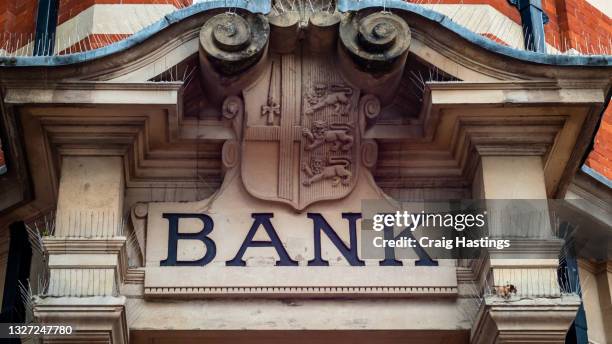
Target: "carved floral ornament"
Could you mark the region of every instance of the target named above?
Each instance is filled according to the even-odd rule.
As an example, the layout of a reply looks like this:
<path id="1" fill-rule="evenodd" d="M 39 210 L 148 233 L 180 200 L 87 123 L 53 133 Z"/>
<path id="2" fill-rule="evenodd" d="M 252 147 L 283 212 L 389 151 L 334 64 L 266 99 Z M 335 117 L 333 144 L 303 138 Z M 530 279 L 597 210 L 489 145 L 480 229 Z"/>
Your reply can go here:
<path id="1" fill-rule="evenodd" d="M 370 169 L 376 166 L 377 146 L 375 141 L 367 140 L 362 144 L 361 137 L 367 128 L 375 124 L 385 99 L 391 97 L 403 70 L 410 40 L 409 28 L 401 17 L 381 12 L 359 15 L 350 15 L 340 20 L 337 14 L 310 16 L 308 27 L 291 25 L 297 19 L 288 14 L 286 20 L 278 18 L 268 21 L 265 16 L 245 13 L 215 15 L 200 30 L 200 59 L 208 68 L 202 67 L 203 80 L 218 80 L 225 88 L 210 89 L 209 94 L 219 94 L 223 117 L 230 122 L 237 139 L 226 142 L 222 154 L 224 170 L 239 169 L 245 187 L 250 194 L 258 198 L 286 203 L 299 210 L 317 201 L 337 199 L 347 196 L 355 187 L 361 168 Z M 268 40 L 279 41 L 288 43 L 281 47 L 268 44 Z M 304 34 L 296 34 L 295 30 L 302 30 Z M 317 39 L 307 39 L 311 33 Z"/>

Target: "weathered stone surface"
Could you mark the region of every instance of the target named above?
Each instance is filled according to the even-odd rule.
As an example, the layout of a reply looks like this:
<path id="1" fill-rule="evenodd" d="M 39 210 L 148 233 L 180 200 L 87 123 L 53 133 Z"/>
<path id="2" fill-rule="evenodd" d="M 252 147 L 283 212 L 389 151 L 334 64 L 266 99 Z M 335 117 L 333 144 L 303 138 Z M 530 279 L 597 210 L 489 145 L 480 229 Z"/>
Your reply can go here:
<path id="1" fill-rule="evenodd" d="M 262 15 L 247 14 L 243 15 L 224 13 L 213 17 L 202 26 L 199 37 L 201 58 L 206 58 L 220 74 L 228 76 L 237 74 L 254 65 L 261 57 L 268 40 L 270 32 L 268 21 Z"/>
<path id="2" fill-rule="evenodd" d="M 344 18 L 340 27 L 340 37 L 343 45 L 357 65 L 368 72 L 377 73 L 390 72 L 404 62 L 411 40 L 410 29 L 403 19 L 390 13 L 378 12 L 370 14 L 357 13 Z"/>

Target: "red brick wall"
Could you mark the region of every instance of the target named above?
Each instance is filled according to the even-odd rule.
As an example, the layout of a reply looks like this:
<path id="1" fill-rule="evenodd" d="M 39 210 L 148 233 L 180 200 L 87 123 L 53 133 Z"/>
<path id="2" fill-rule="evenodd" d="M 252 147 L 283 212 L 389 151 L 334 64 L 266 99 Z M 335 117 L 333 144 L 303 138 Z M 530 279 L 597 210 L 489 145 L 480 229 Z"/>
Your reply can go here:
<path id="1" fill-rule="evenodd" d="M 506 0 L 408 0 L 406 1 L 416 3 L 423 4 L 421 3 L 432 4 L 462 4 L 466 5 L 479 4 L 488 4 L 494 8 L 517 23 L 521 23 L 520 15 L 517 9 L 513 6 Z"/>
<path id="2" fill-rule="evenodd" d="M 552 22 L 554 17 L 554 24 L 547 28 L 547 41 L 550 42 L 550 38 L 555 37 L 556 41 L 556 47 L 564 51 L 573 48 L 578 50 L 586 54 L 603 53 L 612 54 L 610 51 L 610 41 L 612 34 L 612 19 L 601 12 L 584 0 L 544 0 L 544 7 L 548 12 Z M 550 16 L 553 12 L 556 16 Z"/>
<path id="3" fill-rule="evenodd" d="M 60 0 L 60 3 L 58 13 L 58 25 L 66 21 L 95 4 L 171 4 L 178 8 L 186 7 L 192 4 L 192 0 Z"/>
<path id="4" fill-rule="evenodd" d="M 545 25 L 546 40 L 549 44 L 562 51 L 568 50 L 573 48 L 585 54 L 597 54 L 601 53 L 612 54 L 610 40 L 612 33 L 612 19 L 601 12 L 585 0 L 542 0 L 544 10 L 549 18 L 549 23 Z M 488 4 L 517 23 L 521 23 L 520 15 L 517 9 L 506 0 L 406 0 L 410 2 L 437 4 Z"/>
<path id="5" fill-rule="evenodd" d="M 604 176 L 609 180 L 612 180 L 612 106 L 609 105 L 602 119 L 600 127 L 596 135 L 593 149 L 589 155 L 586 162 L 587 166 L 595 170 L 600 174 Z"/>
<path id="6" fill-rule="evenodd" d="M 18 48 L 18 41 L 20 46 L 34 37 L 37 6 L 37 0 L 0 0 L 0 48 L 11 51 Z"/>

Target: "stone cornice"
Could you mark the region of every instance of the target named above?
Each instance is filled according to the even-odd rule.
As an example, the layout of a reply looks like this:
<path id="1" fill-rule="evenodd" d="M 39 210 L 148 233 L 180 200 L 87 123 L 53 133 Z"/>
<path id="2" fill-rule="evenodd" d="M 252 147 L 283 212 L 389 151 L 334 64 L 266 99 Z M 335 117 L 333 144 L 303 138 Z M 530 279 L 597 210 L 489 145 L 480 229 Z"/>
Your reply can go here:
<path id="1" fill-rule="evenodd" d="M 176 287 L 164 288 L 144 287 L 144 295 L 150 298 L 163 298 L 170 297 L 193 298 L 228 297 L 266 297 L 323 298 L 348 297 L 378 297 L 382 298 L 389 297 L 456 297 L 458 293 L 457 288 L 443 287 L 306 287 L 294 286 L 296 287 Z"/>
<path id="2" fill-rule="evenodd" d="M 69 90 L 73 91 L 92 90 L 112 90 L 125 91 L 140 90 L 151 91 L 155 90 L 160 91 L 178 91 L 183 85 L 181 81 L 171 82 L 124 82 L 102 81 L 88 81 L 90 80 L 47 82 L 43 81 L 33 82 L 26 80 L 21 82 L 13 81 L 2 83 L 2 86 L 10 90 L 14 89 L 40 91 L 49 90 Z M 85 99 L 66 98 L 63 102 L 72 103 L 79 103 L 79 101 L 88 101 Z M 7 96 L 5 102 L 24 103 L 23 101 L 17 100 L 13 100 Z M 28 98 L 27 103 L 37 103 L 36 97 Z M 176 101 L 170 103 L 175 105 Z"/>
<path id="3" fill-rule="evenodd" d="M 145 273 L 145 272 L 144 268 L 128 268 L 124 279 L 124 283 L 127 284 L 131 284 L 144 285 Z"/>
<path id="4" fill-rule="evenodd" d="M 570 157 L 569 150 L 580 135 L 596 118 L 586 116 L 604 100 L 600 82 L 557 82 L 537 80 L 529 81 L 428 83 L 425 110 L 417 123 L 410 126 L 377 124 L 366 131 L 364 137 L 379 140 L 379 161 L 374 173 L 380 187 L 469 187 L 481 155 L 538 155 L 545 159 L 549 189 L 552 194 Z M 53 91 L 45 86 L 24 84 L 7 86 L 7 100 L 21 115 L 27 137 L 39 135 L 34 130 L 41 130 L 50 149 L 37 152 L 47 154 L 45 165 L 58 162 L 61 155 L 123 155 L 126 186 L 194 187 L 203 176 L 212 190 L 221 183 L 221 148 L 224 141 L 235 136 L 230 123 L 222 120 L 183 118 L 180 105 L 181 83 L 132 83 L 72 81 L 49 84 L 61 91 Z M 47 171 L 56 171 L 57 167 L 47 165 Z M 138 98 L 137 105 L 131 100 Z M 464 99 L 470 99 L 467 106 Z"/>
<path id="5" fill-rule="evenodd" d="M 124 246 L 126 239 L 125 237 L 103 238 L 74 238 L 50 237 L 44 237 L 43 242 L 48 253 L 53 254 L 80 253 L 118 253 Z"/>
<path id="6" fill-rule="evenodd" d="M 69 338 L 70 342 L 92 343 L 98 341 L 109 343 L 128 343 L 128 328 L 125 307 L 125 297 L 107 297 L 83 297 L 35 298 L 34 303 L 34 317 L 42 324 L 61 324 L 74 326 L 74 332 Z M 45 342 L 54 343 L 65 343 L 66 337 L 62 336 L 50 337 L 45 337 Z"/>
<path id="7" fill-rule="evenodd" d="M 468 83 L 464 82 L 427 83 L 423 110 L 417 124 L 401 125 L 377 124 L 365 132 L 365 137 L 381 140 L 381 159 L 375 175 L 381 186 L 408 187 L 422 185 L 440 185 L 432 178 L 435 173 L 440 182 L 446 180 L 442 185 L 470 185 L 480 155 L 534 155 L 543 156 L 548 195 L 553 197 L 575 167 L 575 157 L 586 149 L 586 141 L 579 138 L 590 136 L 597 119 L 593 115 L 601 106 L 605 100 L 601 82 L 553 82 L 537 80 L 533 81 Z M 435 151 L 440 155 L 422 154 L 432 147 L 445 147 L 445 152 Z M 390 149 L 389 157 L 394 157 L 393 161 L 385 161 L 384 149 Z M 400 171 L 406 175 L 396 175 Z"/>
<path id="8" fill-rule="evenodd" d="M 50 256 L 55 255 L 83 255 L 94 254 L 102 255 L 107 254 L 116 257 L 116 266 L 109 266 L 117 271 L 117 277 L 119 277 L 119 281 L 125 281 L 128 268 L 128 260 L 125 245 L 126 237 L 98 238 L 75 238 L 53 237 L 43 237 L 44 248 Z M 78 260 L 72 262 L 74 268 L 80 264 Z"/>
<path id="9" fill-rule="evenodd" d="M 526 299 L 518 301 L 509 301 L 496 297 L 484 299 L 475 324 L 472 328 L 471 342 L 477 344 L 505 342 L 564 342 L 568 327 L 574 319 L 580 303 L 580 298 L 575 295 L 564 295 L 558 298 L 542 298 Z"/>
<path id="10" fill-rule="evenodd" d="M 388 267 L 382 271 L 379 267 L 360 267 L 340 266 L 316 267 L 235 267 L 207 266 L 195 275 L 192 270 L 176 267 L 145 267 L 144 293 L 145 297 L 264 297 L 351 297 L 355 296 L 398 297 L 432 296 L 441 297 L 456 297 L 458 293 L 457 274 L 454 267 L 440 267 L 434 270 L 427 267 Z M 259 277 L 272 274 L 278 277 L 273 287 Z M 168 273 L 175 277 L 168 281 Z"/>

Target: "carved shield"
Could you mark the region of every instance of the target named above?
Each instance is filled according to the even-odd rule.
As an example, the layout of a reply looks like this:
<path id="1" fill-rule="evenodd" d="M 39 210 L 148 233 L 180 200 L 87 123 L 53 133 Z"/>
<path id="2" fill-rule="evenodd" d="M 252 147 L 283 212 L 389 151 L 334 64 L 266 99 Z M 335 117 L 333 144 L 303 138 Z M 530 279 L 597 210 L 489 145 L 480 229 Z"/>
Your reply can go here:
<path id="1" fill-rule="evenodd" d="M 257 198 L 286 203 L 298 211 L 317 201 L 343 198 L 352 191 L 358 178 L 359 161 L 358 156 L 360 142 L 358 123 L 358 109 L 359 90 L 349 86 L 341 77 L 329 59 L 324 56 L 275 55 L 262 77 L 243 93 L 245 104 L 245 123 L 242 147 L 242 160 L 241 173 L 244 184 L 249 193 Z"/>

